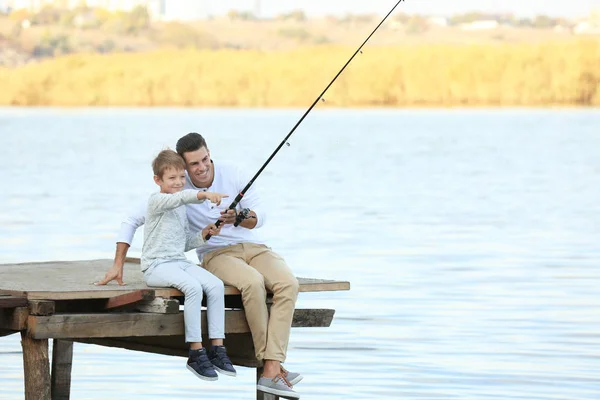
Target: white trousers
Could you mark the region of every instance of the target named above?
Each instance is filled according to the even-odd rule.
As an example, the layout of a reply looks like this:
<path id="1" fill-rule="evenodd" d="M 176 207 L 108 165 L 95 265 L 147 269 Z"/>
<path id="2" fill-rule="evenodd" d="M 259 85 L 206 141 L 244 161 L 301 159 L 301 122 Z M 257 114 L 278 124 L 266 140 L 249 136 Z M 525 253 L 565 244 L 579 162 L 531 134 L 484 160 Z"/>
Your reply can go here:
<path id="1" fill-rule="evenodd" d="M 184 294 L 184 318 L 186 342 L 202 342 L 201 317 L 201 305 L 204 291 L 207 298 L 207 308 L 208 334 L 210 339 L 224 339 L 224 285 L 222 281 L 211 273 L 189 261 L 182 261 L 178 260 L 159 263 L 151 266 L 144 272 L 144 277 L 148 286 L 155 287 L 175 287 Z"/>

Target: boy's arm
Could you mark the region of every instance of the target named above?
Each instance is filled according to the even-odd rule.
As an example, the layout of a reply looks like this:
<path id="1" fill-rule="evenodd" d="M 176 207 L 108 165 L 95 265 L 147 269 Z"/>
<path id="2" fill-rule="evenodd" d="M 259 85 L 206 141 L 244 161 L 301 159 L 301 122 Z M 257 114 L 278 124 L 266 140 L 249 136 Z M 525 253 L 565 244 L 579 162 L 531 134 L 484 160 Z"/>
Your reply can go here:
<path id="1" fill-rule="evenodd" d="M 151 196 L 148 203 L 148 212 L 154 214 L 174 209 L 185 204 L 198 203 L 204 202 L 205 196 L 204 192 L 191 189 L 186 189 L 179 192 L 170 194 L 166 193 L 156 193 Z"/>
<path id="2" fill-rule="evenodd" d="M 217 228 L 215 224 L 210 224 L 204 228 L 201 232 L 192 232 L 189 230 L 189 226 L 186 219 L 185 228 L 187 241 L 186 242 L 186 247 L 185 251 L 200 247 L 206 244 L 206 241 L 203 239 L 209 234 L 215 236 L 220 234 L 221 228 Z"/>
<path id="3" fill-rule="evenodd" d="M 200 247 L 206 243 L 203 238 L 203 232 L 193 232 L 189 229 L 189 225 L 187 219 L 185 221 L 185 227 L 186 239 L 185 250 L 186 252 L 193 249 Z"/>

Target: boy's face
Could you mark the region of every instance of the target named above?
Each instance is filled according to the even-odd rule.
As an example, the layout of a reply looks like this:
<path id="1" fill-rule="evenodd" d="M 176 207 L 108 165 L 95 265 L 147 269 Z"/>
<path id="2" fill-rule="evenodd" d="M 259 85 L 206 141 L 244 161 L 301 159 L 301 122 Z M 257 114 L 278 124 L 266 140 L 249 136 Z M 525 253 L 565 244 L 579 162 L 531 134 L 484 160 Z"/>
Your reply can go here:
<path id="1" fill-rule="evenodd" d="M 155 183 L 160 186 L 160 192 L 163 193 L 170 193 L 170 194 L 178 192 L 182 190 L 185 184 L 185 174 L 184 169 L 167 168 L 163 173 L 162 177 L 154 176 Z"/>

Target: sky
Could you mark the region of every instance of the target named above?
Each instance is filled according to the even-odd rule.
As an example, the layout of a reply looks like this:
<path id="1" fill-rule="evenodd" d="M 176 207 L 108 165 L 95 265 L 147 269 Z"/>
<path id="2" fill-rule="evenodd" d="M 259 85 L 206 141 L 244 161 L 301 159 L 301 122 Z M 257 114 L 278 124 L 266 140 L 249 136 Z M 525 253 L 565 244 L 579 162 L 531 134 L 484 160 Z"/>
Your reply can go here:
<path id="1" fill-rule="evenodd" d="M 511 12 L 518 16 L 531 16 L 541 14 L 571 17 L 585 16 L 594 8 L 600 11 L 600 0 L 489 0 L 406 0 L 397 7 L 396 12 L 419 13 L 444 16 L 471 11 L 494 12 Z M 296 9 L 301 9 L 307 14 L 313 16 L 330 14 L 365 13 L 375 13 L 385 15 L 393 6 L 397 0 L 187 0 L 196 3 L 201 2 L 207 13 L 214 15 L 221 15 L 232 9 L 254 11 L 260 3 L 261 17 L 267 17 L 287 12 Z M 185 2 L 186 0 L 166 0 L 176 2 Z"/>
<path id="2" fill-rule="evenodd" d="M 344 15 L 350 13 L 374 13 L 383 16 L 393 7 L 397 0 L 166 0 L 168 9 L 175 15 L 194 17 L 203 17 L 207 15 L 224 15 L 230 10 L 243 10 L 255 12 L 258 8 L 260 17 L 270 17 L 301 8 L 308 16 L 337 15 Z M 446 0 L 406 0 L 397 7 L 395 12 L 416 13 L 431 15 L 447 16 L 472 11 L 488 12 L 492 13 L 509 12 L 522 17 L 529 17 L 540 14 L 569 17 L 583 17 L 588 15 L 590 11 L 594 10 L 600 11 L 600 0 Z M 0 6 L 6 4 L 6 0 L 0 0 Z"/>

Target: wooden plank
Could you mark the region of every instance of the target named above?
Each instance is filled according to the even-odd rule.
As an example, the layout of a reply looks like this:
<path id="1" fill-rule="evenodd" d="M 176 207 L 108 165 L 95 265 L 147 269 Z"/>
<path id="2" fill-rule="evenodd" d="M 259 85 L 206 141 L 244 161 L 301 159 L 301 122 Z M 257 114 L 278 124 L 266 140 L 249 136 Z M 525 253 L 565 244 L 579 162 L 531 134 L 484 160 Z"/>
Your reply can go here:
<path id="1" fill-rule="evenodd" d="M 27 319 L 29 315 L 29 309 L 26 307 L 17 307 L 17 308 L 0 310 L 0 328 L 4 330 L 15 331 L 19 331 L 25 329 L 27 325 Z"/>
<path id="2" fill-rule="evenodd" d="M 29 302 L 29 310 L 31 315 L 51 315 L 55 313 L 55 301 L 38 300 L 34 300 Z"/>
<path id="3" fill-rule="evenodd" d="M 80 338 L 73 340 L 76 342 L 99 345 L 109 347 L 114 347 L 136 351 L 173 356 L 187 357 L 189 350 L 189 344 L 185 343 L 185 339 L 183 335 L 176 335 L 174 336 L 140 337 L 100 338 Z M 223 344 L 227 347 L 228 355 L 235 365 L 250 367 L 256 367 L 260 365 L 260 362 L 256 360 L 251 333 L 242 333 L 240 334 L 227 334 Z M 209 341 L 208 336 L 203 336 L 203 343 L 208 345 Z"/>
<path id="4" fill-rule="evenodd" d="M 51 396 L 52 400 L 70 400 L 71 375 L 73 354 L 73 341 L 57 340 L 56 338 L 53 342 L 53 346 L 51 370 Z"/>
<path id="5" fill-rule="evenodd" d="M 296 309 L 294 313 L 292 324 L 292 328 L 315 327 L 329 327 L 333 319 L 336 310 L 330 309 Z"/>
<path id="6" fill-rule="evenodd" d="M 0 337 L 8 336 L 19 332 L 16 331 L 8 330 L 0 329 Z"/>
<path id="7" fill-rule="evenodd" d="M 90 314 L 57 314 L 50 316 L 29 316 L 27 324 L 28 333 L 34 338 L 38 339 L 51 338 L 65 339 L 76 338 L 101 338 L 131 336 L 159 336 L 182 335 L 184 331 L 183 311 L 176 314 L 120 313 Z M 328 327 L 332 321 L 335 311 L 327 309 L 296 309 L 294 315 L 292 327 Z M 227 310 L 225 314 L 225 334 L 250 332 L 243 310 Z M 202 310 L 202 326 L 207 327 L 206 312 Z"/>
<path id="8" fill-rule="evenodd" d="M 47 339 L 39 340 L 29 337 L 24 330 L 21 334 L 21 341 L 23 349 L 24 373 L 25 400 L 51 400 L 48 343 Z"/>
<path id="9" fill-rule="evenodd" d="M 148 301 L 154 299 L 155 295 L 153 290 L 137 290 L 132 292 L 131 292 L 112 297 L 107 300 L 105 307 L 106 309 L 110 309 L 127 305 L 141 301 Z"/>
<path id="10" fill-rule="evenodd" d="M 23 296 L 1 295 L 0 296 L 0 309 L 6 308 L 10 308 L 21 307 L 27 306 L 27 298 Z"/>
<path id="11" fill-rule="evenodd" d="M 181 338 L 182 345 L 175 348 L 166 346 L 150 344 L 144 342 L 143 339 L 147 339 L 147 337 L 138 337 L 139 341 L 135 341 L 130 337 L 100 338 L 79 338 L 73 339 L 74 342 L 81 343 L 98 345 L 108 347 L 120 348 L 130 350 L 148 353 L 184 357 L 188 357 L 189 347 L 185 342 L 183 336 L 166 336 L 164 337 L 160 337 L 166 340 L 176 337 Z"/>
<path id="12" fill-rule="evenodd" d="M 70 291 L 65 289 L 64 291 L 52 291 L 42 290 L 38 291 L 32 290 L 27 292 L 4 290 L 2 292 L 17 295 L 26 295 L 29 300 L 67 300 L 90 299 L 105 299 L 121 295 L 135 288 L 138 290 L 150 289 L 154 290 L 156 297 L 184 297 L 183 293 L 174 288 L 151 288 L 147 286 L 139 284 L 134 286 L 128 283 L 126 286 L 116 286 L 110 285 L 104 286 L 100 286 L 101 290 L 96 290 L 97 286 L 90 287 L 89 290 Z M 343 291 L 350 290 L 350 283 L 345 281 L 334 281 L 320 280 L 305 278 L 297 278 L 300 284 L 299 288 L 299 292 Z M 225 285 L 225 296 L 231 296 L 240 295 L 239 290 L 234 287 Z"/>
<path id="13" fill-rule="evenodd" d="M 346 281 L 341 281 L 318 279 L 297 277 L 300 285 L 299 292 L 311 292 L 334 291 L 343 291 L 350 290 L 350 282 Z"/>
<path id="14" fill-rule="evenodd" d="M 140 290 L 154 290 L 157 297 L 182 297 L 182 292 L 172 288 L 151 288 L 146 285 L 138 263 L 133 259 L 128 259 L 124 267 L 124 280 L 127 286 L 120 286 L 113 282 L 105 286 L 96 286 L 92 284 L 101 279 L 112 264 L 112 260 L 106 259 L 98 260 L 72 261 L 62 261 L 39 263 L 5 264 L 0 265 L 0 294 L 10 294 L 16 296 L 26 296 L 30 300 L 105 299 Z M 301 292 L 349 290 L 350 286 L 349 282 L 340 281 L 298 278 Z M 239 290 L 230 286 L 226 286 L 225 295 L 239 295 Z"/>
<path id="15" fill-rule="evenodd" d="M 142 312 L 152 313 L 171 314 L 175 314 L 179 312 L 180 304 L 178 300 L 174 299 L 158 298 L 148 301 L 141 302 L 135 305 L 135 310 Z"/>
<path id="16" fill-rule="evenodd" d="M 119 288 L 108 286 L 103 288 L 111 288 L 115 290 L 104 290 L 96 291 L 92 289 L 88 291 L 32 291 L 27 293 L 27 298 L 31 300 L 70 300 L 102 299 L 106 299 L 125 294 L 132 290 L 121 289 L 125 287 L 134 288 L 128 285 Z M 184 296 L 179 290 L 171 288 L 161 288 L 161 289 L 145 287 L 141 287 L 135 290 L 153 289 L 156 297 L 169 297 Z"/>
<path id="17" fill-rule="evenodd" d="M 25 291 L 19 290 L 14 290 L 2 289 L 1 285 L 2 285 L 0 282 L 0 296 L 7 296 L 26 297 L 27 299 L 27 294 Z M 1 265 L 0 265 L 1 268 L 3 266 Z"/>
<path id="18" fill-rule="evenodd" d="M 133 313 L 109 313 L 105 314 L 57 314 L 50 316 L 30 316 L 28 320 L 28 331 L 31 336 L 38 339 L 47 338 L 67 339 L 72 338 L 97 337 L 137 336 L 154 335 L 172 335 L 183 331 L 183 316 L 178 314 L 155 314 Z"/>
<path id="19" fill-rule="evenodd" d="M 139 336 L 161 336 L 180 335 L 184 333 L 184 324 L 183 311 L 176 314 L 117 313 L 101 314 L 57 314 L 45 317 L 39 316 L 30 316 L 28 323 L 28 333 L 35 338 L 81 338 L 104 337 Z M 244 312 L 240 310 L 226 311 L 225 326 L 226 333 L 239 333 L 250 332 L 246 321 Z M 206 311 L 202 311 L 202 326 L 207 327 Z"/>

